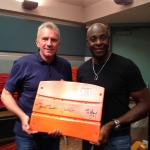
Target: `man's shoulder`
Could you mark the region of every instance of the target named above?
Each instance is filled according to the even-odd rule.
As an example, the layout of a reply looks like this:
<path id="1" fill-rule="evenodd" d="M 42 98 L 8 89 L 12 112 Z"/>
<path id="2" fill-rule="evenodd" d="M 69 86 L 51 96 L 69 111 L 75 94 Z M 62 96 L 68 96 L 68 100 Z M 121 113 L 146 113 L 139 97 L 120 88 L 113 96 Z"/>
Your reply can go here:
<path id="1" fill-rule="evenodd" d="M 122 56 L 118 54 L 112 53 L 112 57 L 113 59 L 111 60 L 116 60 L 117 62 L 118 64 L 118 62 L 123 63 L 128 63 L 126 64 L 130 63 L 134 63 L 133 62 L 131 59 L 124 56 Z"/>
<path id="2" fill-rule="evenodd" d="M 15 62 L 24 63 L 32 62 L 36 57 L 36 56 L 35 52 L 34 54 L 26 54 L 22 56 L 15 60 Z"/>
<path id="3" fill-rule="evenodd" d="M 121 56 L 117 54 L 112 54 L 111 67 L 114 67 L 118 69 L 119 68 L 121 70 L 123 70 L 127 72 L 134 70 L 138 70 L 139 69 L 135 62 L 133 61 L 129 58 L 122 56 Z"/>
<path id="4" fill-rule="evenodd" d="M 65 64 L 70 65 L 70 63 L 67 59 L 62 57 L 63 56 L 56 56 L 56 60 L 58 63 L 62 63 Z"/>
<path id="5" fill-rule="evenodd" d="M 91 67 L 91 59 L 88 60 L 84 62 L 84 63 L 80 65 L 78 70 L 83 70 L 87 68 Z"/>

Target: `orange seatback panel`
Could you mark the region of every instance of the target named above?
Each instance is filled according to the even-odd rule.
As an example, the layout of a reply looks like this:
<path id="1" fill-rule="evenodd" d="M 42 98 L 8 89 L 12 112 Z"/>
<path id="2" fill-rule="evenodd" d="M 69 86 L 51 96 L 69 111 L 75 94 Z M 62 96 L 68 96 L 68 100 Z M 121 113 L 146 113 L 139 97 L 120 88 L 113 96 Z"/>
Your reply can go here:
<path id="1" fill-rule="evenodd" d="M 63 81 L 41 81 L 39 86 L 34 104 L 30 121 L 30 126 L 33 131 L 48 132 L 54 131 L 56 129 L 60 130 L 63 135 L 70 136 L 87 140 L 94 142 L 98 142 L 98 139 L 100 131 L 100 123 L 101 119 L 103 102 L 104 92 L 104 88 L 96 85 L 82 83 Z"/>
<path id="2" fill-rule="evenodd" d="M 72 67 L 72 81 L 77 81 L 77 72 L 78 68 L 76 67 Z"/>
<path id="3" fill-rule="evenodd" d="M 2 90 L 3 90 L 5 83 L 8 77 L 8 74 L 5 73 L 1 73 L 0 76 L 0 97 L 1 97 Z M 0 109 L 4 107 L 5 107 L 2 103 L 0 98 L 0 108 Z"/>

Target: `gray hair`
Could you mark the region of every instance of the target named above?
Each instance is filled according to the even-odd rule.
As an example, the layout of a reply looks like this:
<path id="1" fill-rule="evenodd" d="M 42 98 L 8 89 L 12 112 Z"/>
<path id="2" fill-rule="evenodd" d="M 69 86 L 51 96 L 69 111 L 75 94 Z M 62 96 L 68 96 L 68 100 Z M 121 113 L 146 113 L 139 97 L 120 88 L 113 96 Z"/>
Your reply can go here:
<path id="1" fill-rule="evenodd" d="M 58 33 L 59 41 L 60 39 L 60 31 L 56 24 L 52 23 L 54 22 L 47 21 L 49 22 L 45 22 L 41 24 L 38 28 L 37 35 L 38 36 L 40 32 L 43 28 L 48 28 L 54 30 Z"/>

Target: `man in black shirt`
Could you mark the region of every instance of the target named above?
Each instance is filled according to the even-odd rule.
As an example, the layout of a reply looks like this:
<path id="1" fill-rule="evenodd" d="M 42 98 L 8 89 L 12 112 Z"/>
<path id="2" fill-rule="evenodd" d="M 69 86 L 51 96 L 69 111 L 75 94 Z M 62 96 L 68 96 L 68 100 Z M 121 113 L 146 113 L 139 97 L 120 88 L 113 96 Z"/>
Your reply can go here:
<path id="1" fill-rule="evenodd" d="M 100 132 L 99 141 L 98 145 L 92 145 L 87 141 L 83 141 L 83 150 L 89 150 L 92 148 L 95 150 L 130 150 L 130 145 L 131 141 L 130 136 L 130 124 L 146 115 L 148 109 L 148 105 L 150 98 L 149 94 L 143 79 L 140 72 L 138 68 L 131 60 L 110 52 L 109 49 L 109 36 L 107 26 L 103 24 L 99 23 L 95 23 L 88 28 L 87 35 L 88 46 L 91 52 L 93 57 L 89 60 L 80 66 L 77 73 L 77 80 L 80 82 L 93 84 L 101 86 L 105 88 L 104 104 L 103 109 L 102 122 L 102 126 Z M 131 97 L 136 101 L 137 105 L 130 110 L 128 106 L 129 104 L 129 97 Z"/>

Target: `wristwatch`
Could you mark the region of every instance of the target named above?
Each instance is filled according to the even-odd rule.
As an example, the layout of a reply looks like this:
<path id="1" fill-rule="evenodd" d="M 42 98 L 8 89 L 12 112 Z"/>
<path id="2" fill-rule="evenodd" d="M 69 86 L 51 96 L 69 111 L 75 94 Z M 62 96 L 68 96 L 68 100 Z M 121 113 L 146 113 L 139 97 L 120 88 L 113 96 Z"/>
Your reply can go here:
<path id="1" fill-rule="evenodd" d="M 113 119 L 114 124 L 116 129 L 118 129 L 120 126 L 120 121 L 117 119 Z"/>

